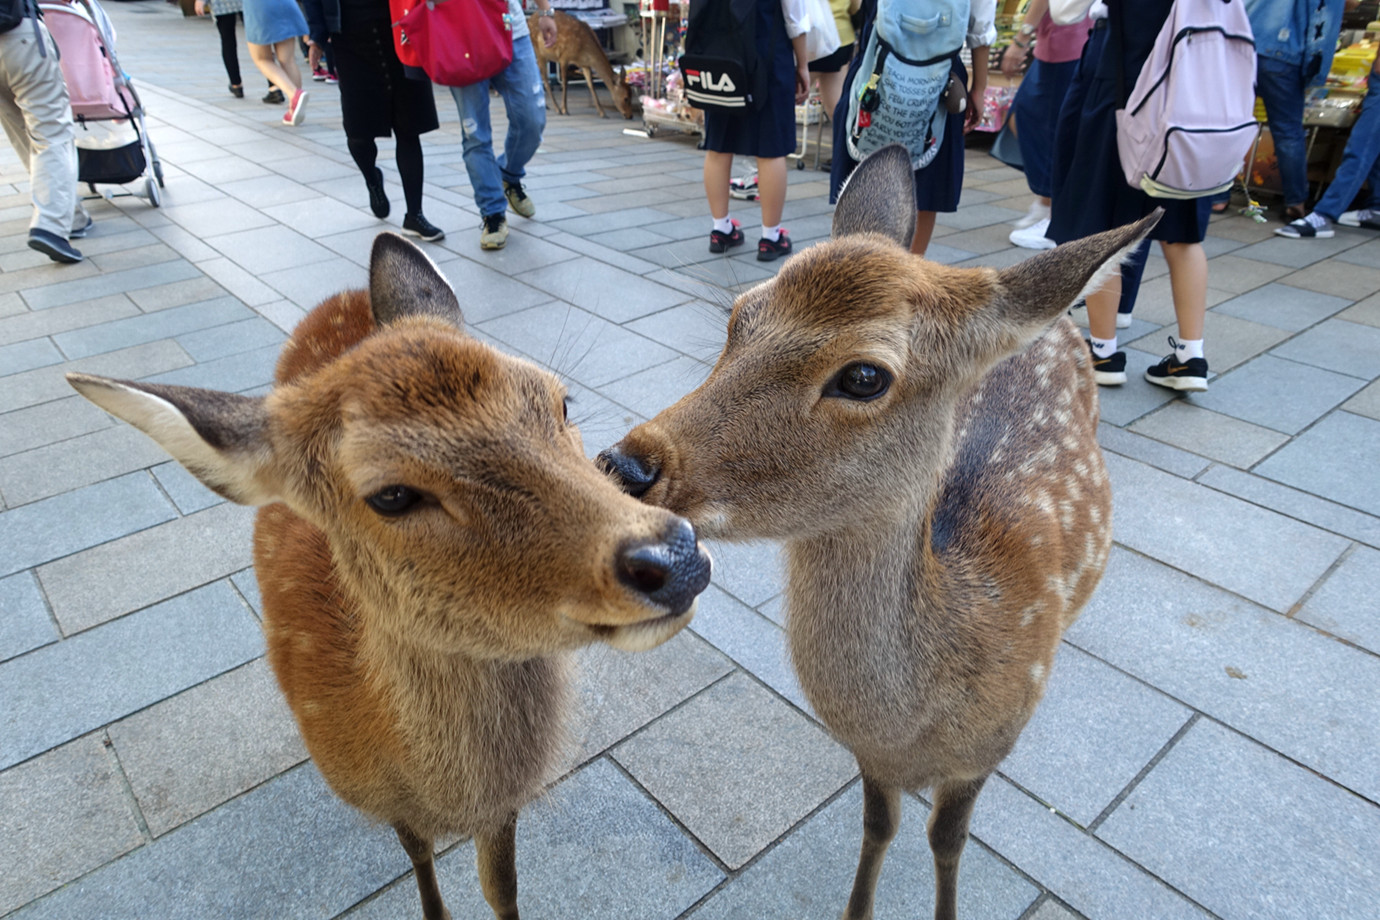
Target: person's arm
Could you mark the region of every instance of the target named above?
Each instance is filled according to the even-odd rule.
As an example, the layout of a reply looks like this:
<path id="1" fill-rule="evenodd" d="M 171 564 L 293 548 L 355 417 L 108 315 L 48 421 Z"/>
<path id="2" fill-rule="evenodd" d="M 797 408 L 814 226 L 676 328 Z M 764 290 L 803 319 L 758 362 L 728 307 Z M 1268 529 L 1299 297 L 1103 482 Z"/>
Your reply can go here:
<path id="1" fill-rule="evenodd" d="M 557 38 L 557 30 L 554 19 L 554 11 L 549 0 L 535 0 L 538 11 L 537 25 L 545 48 L 551 48 L 555 45 Z"/>
<path id="2" fill-rule="evenodd" d="M 808 70 L 807 47 L 807 33 L 811 25 L 809 15 L 803 0 L 781 0 L 781 7 L 787 35 L 791 42 L 796 70 L 795 103 L 800 104 L 805 101 L 809 93 L 810 78 Z"/>
<path id="3" fill-rule="evenodd" d="M 1001 64 L 1001 72 L 1010 77 L 1019 72 L 1033 53 L 1035 34 L 1039 21 L 1048 12 L 1049 0 L 1031 0 L 1017 36 L 1003 53 Z"/>
<path id="4" fill-rule="evenodd" d="M 1070 25 L 1080 21 L 1086 17 L 1093 4 L 1093 0 L 1048 0 L 1050 17 L 1056 25 Z"/>
<path id="5" fill-rule="evenodd" d="M 990 47 L 996 36 L 995 22 L 996 0 L 972 0 L 966 40 L 971 52 L 972 68 L 968 93 L 968 104 L 965 116 L 965 131 L 971 131 L 982 119 L 985 107 L 985 92 L 988 80 L 988 63 Z"/>

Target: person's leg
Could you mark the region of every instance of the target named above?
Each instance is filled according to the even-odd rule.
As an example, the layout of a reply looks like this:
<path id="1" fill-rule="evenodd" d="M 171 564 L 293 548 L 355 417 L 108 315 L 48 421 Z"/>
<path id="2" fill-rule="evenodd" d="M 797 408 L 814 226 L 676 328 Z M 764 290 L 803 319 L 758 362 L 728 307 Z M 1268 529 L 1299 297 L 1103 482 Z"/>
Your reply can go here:
<path id="1" fill-rule="evenodd" d="M 299 88 L 289 77 L 282 67 L 275 53 L 274 46 L 247 43 L 251 59 L 257 68 L 266 78 L 272 86 L 281 92 L 289 103 Z"/>
<path id="2" fill-rule="evenodd" d="M 1175 351 L 1145 371 L 1145 377 L 1149 382 L 1179 391 L 1199 392 L 1207 390 L 1208 366 L 1203 353 L 1203 340 L 1206 308 L 1207 258 L 1202 243 L 1161 243 L 1168 267 L 1179 335 L 1177 340 L 1171 339 Z"/>
<path id="3" fill-rule="evenodd" d="M 1112 386 L 1124 384 L 1126 380 L 1125 370 L 1126 356 L 1117 346 L 1116 320 L 1122 293 L 1122 276 L 1118 273 L 1111 276 L 1101 289 L 1089 294 L 1085 298 L 1095 381 L 1101 386 Z"/>
<path id="4" fill-rule="evenodd" d="M 231 87 L 242 87 L 242 78 L 238 60 L 236 33 L 236 23 L 239 13 L 229 13 L 215 16 L 214 21 L 220 37 L 223 62 Z"/>
<path id="5" fill-rule="evenodd" d="M 419 215 L 422 211 L 422 191 L 424 180 L 424 164 L 422 147 L 419 135 L 396 132 L 395 158 L 404 192 L 407 215 Z"/>
<path id="6" fill-rule="evenodd" d="M 733 154 L 706 150 L 703 171 L 703 178 L 706 196 L 712 216 L 717 222 L 728 218 L 730 196 L 729 192 L 733 158 Z"/>
<path id="7" fill-rule="evenodd" d="M 1257 92 L 1265 104 L 1271 136 L 1279 166 L 1286 209 L 1299 209 L 1293 216 L 1302 216 L 1302 209 L 1306 202 L 1308 188 L 1306 176 L 1306 140 L 1303 125 L 1305 87 L 1299 67 L 1266 56 L 1258 59 Z"/>
<path id="8" fill-rule="evenodd" d="M 79 205 L 75 134 L 67 89 L 58 61 L 57 45 L 40 24 L 45 53 L 33 42 L 30 22 L 1 36 L 5 40 L 0 58 L 8 93 L 1 120 L 15 150 L 29 172 L 33 207 L 29 231 L 57 237 L 65 249 Z M 57 261 L 75 261 L 80 259 L 61 258 L 43 249 Z"/>
<path id="9" fill-rule="evenodd" d="M 297 61 L 296 49 L 298 40 L 293 38 L 278 42 L 274 47 L 274 54 L 284 73 L 295 89 L 300 89 L 302 85 L 301 73 Z M 290 102 L 292 95 L 288 93 Z"/>
<path id="10" fill-rule="evenodd" d="M 823 111 L 832 120 L 841 97 L 846 74 L 843 70 L 831 72 L 821 72 L 817 73 Z"/>
<path id="11" fill-rule="evenodd" d="M 493 150 L 489 103 L 489 80 L 463 87 L 451 87 L 450 91 L 458 109 L 462 135 L 462 153 L 474 199 L 482 217 L 500 216 L 505 215 L 507 204 L 502 185 L 502 174 Z"/>
<path id="12" fill-rule="evenodd" d="M 764 158 L 758 157 L 757 162 L 759 199 L 763 227 L 775 227 L 780 225 L 787 195 L 788 175 L 787 163 L 785 157 Z"/>
<path id="13" fill-rule="evenodd" d="M 1360 115 L 1352 127 L 1342 158 L 1332 182 L 1314 208 L 1315 212 L 1334 222 L 1351 204 L 1369 174 L 1376 173 L 1376 162 L 1380 155 L 1380 79 L 1372 78 Z"/>
<path id="14" fill-rule="evenodd" d="M 917 211 L 916 225 L 910 248 L 911 252 L 922 257 L 926 254 L 928 246 L 932 238 L 938 212 L 930 211 Z"/>
<path id="15" fill-rule="evenodd" d="M 490 82 L 503 99 L 509 124 L 502 154 L 496 158 L 504 182 L 518 186 L 525 175 L 525 167 L 540 145 L 546 121 L 545 98 L 540 71 L 531 42 L 520 40 L 514 43 L 513 61 L 503 72 Z"/>

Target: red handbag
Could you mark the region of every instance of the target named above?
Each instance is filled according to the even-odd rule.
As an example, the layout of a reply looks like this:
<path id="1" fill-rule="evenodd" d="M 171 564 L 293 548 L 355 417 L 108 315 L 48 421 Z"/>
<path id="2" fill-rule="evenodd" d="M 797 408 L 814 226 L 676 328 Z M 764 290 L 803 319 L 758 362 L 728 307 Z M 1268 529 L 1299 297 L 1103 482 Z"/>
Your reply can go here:
<path id="1" fill-rule="evenodd" d="M 507 0 L 390 0 L 395 46 L 400 61 L 405 65 L 422 68 L 433 82 L 445 86 L 467 86 L 489 79 L 509 66 L 513 58 L 513 39 Z"/>

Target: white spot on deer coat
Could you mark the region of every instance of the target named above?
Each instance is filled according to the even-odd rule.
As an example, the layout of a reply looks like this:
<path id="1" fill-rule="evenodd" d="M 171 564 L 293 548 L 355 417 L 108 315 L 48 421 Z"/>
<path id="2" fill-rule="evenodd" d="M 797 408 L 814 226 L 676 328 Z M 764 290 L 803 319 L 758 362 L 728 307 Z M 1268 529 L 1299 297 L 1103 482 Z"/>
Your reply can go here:
<path id="1" fill-rule="evenodd" d="M 1034 683 L 1039 684 L 1043 682 L 1046 672 L 1045 664 L 1037 662 L 1031 666 L 1030 671 L 1031 678 Z"/>

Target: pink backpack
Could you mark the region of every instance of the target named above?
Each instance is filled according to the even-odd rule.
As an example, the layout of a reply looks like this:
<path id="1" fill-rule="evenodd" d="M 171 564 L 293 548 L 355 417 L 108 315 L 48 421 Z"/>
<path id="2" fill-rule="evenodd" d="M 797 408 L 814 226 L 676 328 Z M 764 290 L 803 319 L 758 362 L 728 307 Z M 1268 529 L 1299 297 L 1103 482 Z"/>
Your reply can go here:
<path id="1" fill-rule="evenodd" d="M 133 111 L 135 103 L 124 83 L 123 76 L 117 73 L 107 46 L 105 27 L 110 23 L 98 5 L 56 0 L 42 0 L 39 5 L 46 25 L 60 51 L 60 64 L 67 86 L 74 117 L 104 119 L 125 117 Z"/>
<path id="2" fill-rule="evenodd" d="M 1157 198 L 1191 199 L 1228 190 L 1242 167 L 1246 156 L 1260 129 L 1254 116 L 1256 61 L 1252 29 L 1242 0 L 1176 0 L 1124 107 L 1116 111 L 1119 157 L 1128 183 Z"/>

